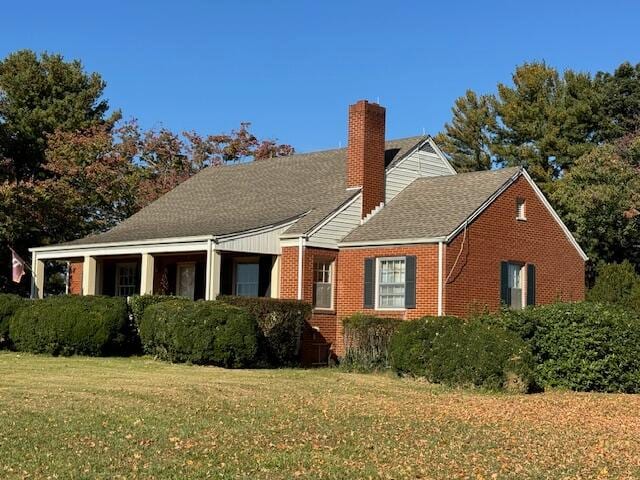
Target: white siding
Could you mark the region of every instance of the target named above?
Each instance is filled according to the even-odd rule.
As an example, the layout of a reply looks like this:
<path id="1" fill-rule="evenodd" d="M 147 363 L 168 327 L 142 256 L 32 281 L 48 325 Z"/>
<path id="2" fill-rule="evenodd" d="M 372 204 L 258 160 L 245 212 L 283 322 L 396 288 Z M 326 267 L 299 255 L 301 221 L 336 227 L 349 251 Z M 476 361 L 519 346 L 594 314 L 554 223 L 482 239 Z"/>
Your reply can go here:
<path id="1" fill-rule="evenodd" d="M 436 154 L 425 151 L 418 150 L 407 157 L 400 162 L 387 173 L 385 189 L 385 200 L 387 204 L 391 200 L 401 191 L 417 178 L 422 177 L 427 177 L 449 175 L 453 173 L 443 159 Z"/>
<path id="2" fill-rule="evenodd" d="M 281 253 L 280 244 L 280 235 L 286 231 L 291 226 L 288 224 L 269 231 L 257 233 L 227 240 L 222 239 L 215 245 L 216 250 L 222 250 L 251 253 L 278 255 Z"/>
<path id="3" fill-rule="evenodd" d="M 330 248 L 337 248 L 337 243 L 355 228 L 360 225 L 362 200 L 360 194 L 352 203 L 324 225 L 316 232 L 309 237 L 309 243 L 315 246 Z"/>

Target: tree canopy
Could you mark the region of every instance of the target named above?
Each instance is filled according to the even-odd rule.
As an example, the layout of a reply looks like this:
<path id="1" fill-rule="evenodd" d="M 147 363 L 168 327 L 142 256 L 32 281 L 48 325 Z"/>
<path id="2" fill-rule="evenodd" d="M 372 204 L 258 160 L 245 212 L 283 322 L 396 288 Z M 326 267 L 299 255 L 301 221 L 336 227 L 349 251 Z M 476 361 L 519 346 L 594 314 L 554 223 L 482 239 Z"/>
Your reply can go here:
<path id="1" fill-rule="evenodd" d="M 250 123 L 246 122 L 230 133 L 203 135 L 193 132 L 176 133 L 166 128 L 144 130 L 133 120 L 123 121 L 120 111 L 112 111 L 103 95 L 106 83 L 98 73 L 87 73 L 79 60 L 67 61 L 60 55 L 44 53 L 39 55 L 27 49 L 10 54 L 0 62 L 0 264 L 9 265 L 9 244 L 27 259 L 27 247 L 66 241 L 108 229 L 165 193 L 203 168 L 233 162 L 260 160 L 292 153 L 293 147 L 270 139 L 258 139 L 250 130 Z M 8 280 L 9 267 L 0 271 L 0 290 L 16 291 L 15 285 Z M 17 291 L 25 292 L 27 285 L 24 281 Z"/>

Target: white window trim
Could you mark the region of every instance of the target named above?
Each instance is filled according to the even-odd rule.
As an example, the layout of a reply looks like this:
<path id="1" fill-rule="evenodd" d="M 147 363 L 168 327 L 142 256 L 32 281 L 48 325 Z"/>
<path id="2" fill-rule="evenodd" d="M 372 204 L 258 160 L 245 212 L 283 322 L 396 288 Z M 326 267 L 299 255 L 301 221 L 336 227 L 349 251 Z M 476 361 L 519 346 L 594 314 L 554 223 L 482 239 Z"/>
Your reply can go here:
<path id="1" fill-rule="evenodd" d="M 516 220 L 521 221 L 525 221 L 527 220 L 526 213 L 526 199 L 519 196 L 516 200 Z M 522 215 L 520 215 L 520 206 L 522 206 Z"/>
<path id="2" fill-rule="evenodd" d="M 401 260 L 405 262 L 405 300 L 406 298 L 406 256 L 395 256 L 391 257 L 376 257 L 375 276 L 375 296 L 374 309 L 382 311 L 406 311 L 406 307 L 404 305 L 401 307 L 383 307 L 379 305 L 380 289 L 380 267 L 382 261 L 388 261 Z"/>
<path id="3" fill-rule="evenodd" d="M 527 306 L 527 285 L 528 281 L 527 276 L 527 263 L 515 261 L 506 261 L 510 265 L 515 265 L 520 267 L 521 294 L 521 306 L 520 310 L 524 310 Z M 509 304 L 509 310 L 511 307 Z"/>
<path id="4" fill-rule="evenodd" d="M 331 307 L 317 307 L 312 304 L 313 310 L 319 311 L 330 312 L 335 311 L 335 259 L 326 258 L 326 259 L 320 257 L 317 261 L 328 262 L 330 267 L 331 295 Z M 313 275 L 312 280 L 313 290 L 312 295 L 315 299 L 315 287 L 316 283 L 315 278 L 315 271 L 316 259 L 314 259 L 313 266 Z"/>
<path id="5" fill-rule="evenodd" d="M 133 286 L 133 295 L 135 295 L 136 286 L 137 268 L 137 262 L 116 262 L 115 281 L 115 297 L 124 297 L 120 293 L 120 287 L 122 286 L 120 283 L 120 270 L 123 268 L 129 268 L 133 267 L 134 275 L 134 283 L 130 285 L 125 285 L 128 287 Z M 127 298 L 132 295 L 125 295 Z"/>

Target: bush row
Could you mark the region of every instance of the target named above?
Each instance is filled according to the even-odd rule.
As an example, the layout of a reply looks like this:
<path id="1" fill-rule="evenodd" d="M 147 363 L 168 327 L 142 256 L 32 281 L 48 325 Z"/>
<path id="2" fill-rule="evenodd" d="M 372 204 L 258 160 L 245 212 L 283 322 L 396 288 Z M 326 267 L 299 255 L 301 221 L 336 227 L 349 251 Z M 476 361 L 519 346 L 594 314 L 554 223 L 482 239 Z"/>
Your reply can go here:
<path id="1" fill-rule="evenodd" d="M 197 302 L 170 296 L 145 295 L 130 298 L 128 307 L 124 299 L 95 296 L 59 296 L 33 301 L 10 295 L 0 295 L 0 347 L 32 352 L 59 355 L 124 355 L 143 351 L 168 360 L 235 367 L 261 364 L 275 366 L 292 365 L 297 362 L 303 325 L 311 314 L 311 307 L 303 302 L 271 299 L 224 297 L 225 302 Z"/>
<path id="2" fill-rule="evenodd" d="M 425 317 L 417 320 L 402 322 L 395 328 L 382 329 L 381 325 L 395 325 L 387 319 L 356 316 L 345 320 L 345 363 L 353 369 L 354 362 L 361 370 L 390 365 L 399 374 L 423 377 L 433 382 L 455 385 L 472 385 L 493 389 L 507 388 L 523 391 L 541 388 L 565 388 L 578 391 L 621 392 L 640 393 L 640 319 L 635 313 L 612 304 L 604 303 L 581 302 L 577 303 L 561 303 L 515 311 L 504 311 L 494 315 L 485 315 L 467 320 L 451 317 Z"/>

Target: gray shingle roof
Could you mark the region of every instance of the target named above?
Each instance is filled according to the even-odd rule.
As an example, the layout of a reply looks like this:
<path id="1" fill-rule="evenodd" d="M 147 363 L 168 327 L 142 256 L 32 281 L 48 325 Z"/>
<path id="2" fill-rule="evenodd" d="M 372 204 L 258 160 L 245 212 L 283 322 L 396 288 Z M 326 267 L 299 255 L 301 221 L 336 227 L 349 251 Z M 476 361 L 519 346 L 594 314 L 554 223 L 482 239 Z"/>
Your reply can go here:
<path id="1" fill-rule="evenodd" d="M 335 149 L 228 166 L 206 168 L 165 195 L 107 232 L 70 242 L 75 245 L 210 235 L 219 236 L 283 223 L 305 215 L 289 229 L 293 233 L 304 233 L 321 221 L 355 195 L 358 191 L 346 190 L 346 149 Z M 405 155 L 427 137 L 419 136 L 386 142 L 386 161 L 389 165 Z"/>
<path id="2" fill-rule="evenodd" d="M 520 167 L 417 179 L 400 193 L 379 212 L 344 238 L 342 242 L 366 242 L 408 239 L 419 239 L 445 237 L 453 232 L 495 193 L 521 171 Z"/>

